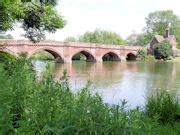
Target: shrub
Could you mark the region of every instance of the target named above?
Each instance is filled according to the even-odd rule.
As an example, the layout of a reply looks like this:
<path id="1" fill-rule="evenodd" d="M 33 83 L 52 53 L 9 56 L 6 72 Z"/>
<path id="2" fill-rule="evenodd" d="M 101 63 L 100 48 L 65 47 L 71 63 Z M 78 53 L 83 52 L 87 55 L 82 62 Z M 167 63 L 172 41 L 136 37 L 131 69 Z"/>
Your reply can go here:
<path id="1" fill-rule="evenodd" d="M 16 57 L 8 53 L 4 52 L 0 52 L 0 63 L 1 63 L 9 61 L 13 61 L 17 58 Z"/>
<path id="2" fill-rule="evenodd" d="M 25 58 L 21 58 L 23 59 L 18 59 L 13 62 L 6 63 L 5 67 L 9 67 L 7 68 L 1 67 L 0 70 L 0 75 L 1 73 L 0 80 L 0 129 L 0 133 L 5 134 L 9 134 L 14 133 L 15 128 L 17 128 L 20 126 L 20 122 L 23 117 L 24 108 L 26 103 L 25 104 L 26 101 L 31 95 L 33 88 L 32 88 L 34 80 L 34 75 L 31 68 Z"/>
<path id="3" fill-rule="evenodd" d="M 138 50 L 138 55 L 137 53 L 138 60 L 142 61 L 146 61 L 147 57 L 146 59 L 147 55 L 147 51 L 143 49 L 139 49 L 141 50 Z"/>
<path id="4" fill-rule="evenodd" d="M 175 122 L 176 115 L 178 114 L 178 99 L 171 95 L 165 91 L 161 91 L 157 93 L 156 94 L 151 96 L 147 98 L 147 103 L 145 107 L 146 113 L 149 117 L 153 118 L 157 118 L 158 120 L 164 124 L 165 123 L 169 123 L 174 124 Z"/>
<path id="5" fill-rule="evenodd" d="M 149 54 L 148 56 L 147 54 L 146 60 L 150 62 L 152 62 L 156 60 L 154 56 Z"/>
<path id="6" fill-rule="evenodd" d="M 163 41 L 163 42 L 156 44 L 154 48 L 154 55 L 156 59 L 160 59 L 167 60 L 171 55 L 172 57 L 172 48 L 169 42 L 167 41 Z"/>

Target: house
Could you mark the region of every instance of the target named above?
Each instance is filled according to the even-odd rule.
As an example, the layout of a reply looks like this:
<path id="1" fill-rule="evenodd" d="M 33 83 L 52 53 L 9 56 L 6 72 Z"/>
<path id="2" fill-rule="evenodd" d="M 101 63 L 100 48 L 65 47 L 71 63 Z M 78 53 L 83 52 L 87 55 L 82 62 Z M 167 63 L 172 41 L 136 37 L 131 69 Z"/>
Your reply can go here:
<path id="1" fill-rule="evenodd" d="M 170 35 L 170 31 L 168 27 L 166 30 L 166 32 L 164 36 L 160 35 L 155 35 L 151 40 L 147 47 L 148 52 L 149 54 L 153 54 L 155 45 L 158 43 L 160 43 L 166 40 L 169 41 L 172 46 L 173 51 L 175 48 L 176 50 L 176 46 L 177 44 L 176 39 L 174 35 Z"/>

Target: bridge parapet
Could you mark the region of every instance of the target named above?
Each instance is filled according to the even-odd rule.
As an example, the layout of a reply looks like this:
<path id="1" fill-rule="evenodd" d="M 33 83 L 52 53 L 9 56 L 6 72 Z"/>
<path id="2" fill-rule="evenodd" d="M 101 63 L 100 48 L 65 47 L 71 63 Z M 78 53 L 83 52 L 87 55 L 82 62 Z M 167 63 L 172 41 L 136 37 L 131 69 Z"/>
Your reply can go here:
<path id="1" fill-rule="evenodd" d="M 15 46 L 24 45 L 36 46 L 38 45 L 45 46 L 49 45 L 47 46 L 71 46 L 84 47 L 88 47 L 86 46 L 91 47 L 107 48 L 124 49 L 140 49 L 143 47 L 139 46 L 129 46 L 125 44 L 123 45 L 114 45 L 108 44 L 92 43 L 76 42 L 63 42 L 61 41 L 47 40 L 36 43 L 34 43 L 28 40 L 18 40 L 4 39 L 0 39 L 0 45 L 4 45 L 8 46 L 15 45 Z"/>

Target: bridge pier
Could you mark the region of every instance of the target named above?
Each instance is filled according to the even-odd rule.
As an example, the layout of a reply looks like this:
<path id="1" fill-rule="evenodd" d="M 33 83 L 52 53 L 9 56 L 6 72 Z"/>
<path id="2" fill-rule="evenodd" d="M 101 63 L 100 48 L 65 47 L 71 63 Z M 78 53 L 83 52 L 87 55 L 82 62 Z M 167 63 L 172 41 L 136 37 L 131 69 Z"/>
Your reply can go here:
<path id="1" fill-rule="evenodd" d="M 120 57 L 122 62 L 126 62 L 126 56 L 122 56 Z"/>
<path id="2" fill-rule="evenodd" d="M 64 63 L 72 63 L 72 59 L 69 57 L 65 57 L 64 59 Z"/>
<path id="3" fill-rule="evenodd" d="M 102 57 L 97 57 L 96 60 L 96 62 L 103 62 Z"/>
<path id="4" fill-rule="evenodd" d="M 64 63 L 64 62 L 61 58 L 57 57 L 59 58 L 55 58 L 55 61 L 58 63 Z"/>

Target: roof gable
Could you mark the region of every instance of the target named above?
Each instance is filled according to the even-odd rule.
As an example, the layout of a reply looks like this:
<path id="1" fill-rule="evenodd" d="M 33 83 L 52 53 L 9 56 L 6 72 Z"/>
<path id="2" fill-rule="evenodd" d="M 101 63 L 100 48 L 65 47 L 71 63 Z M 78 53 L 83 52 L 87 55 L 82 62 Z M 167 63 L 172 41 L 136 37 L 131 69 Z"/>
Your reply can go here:
<path id="1" fill-rule="evenodd" d="M 159 43 L 165 40 L 165 38 L 163 36 L 159 35 L 155 35 L 154 37 Z"/>

